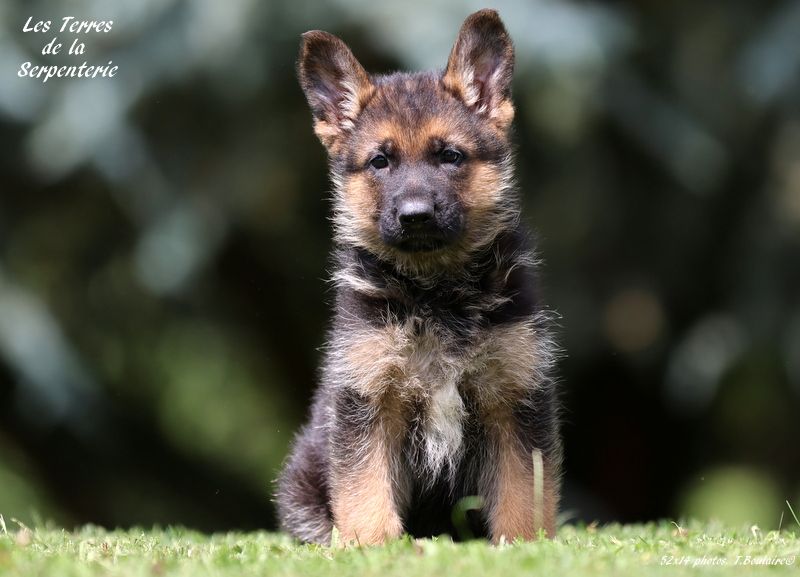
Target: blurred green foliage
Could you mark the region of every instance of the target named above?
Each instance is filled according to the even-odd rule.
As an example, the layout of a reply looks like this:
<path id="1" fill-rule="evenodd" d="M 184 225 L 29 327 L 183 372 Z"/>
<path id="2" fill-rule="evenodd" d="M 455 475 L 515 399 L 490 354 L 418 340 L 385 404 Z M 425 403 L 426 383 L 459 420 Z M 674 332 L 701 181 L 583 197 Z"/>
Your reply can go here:
<path id="1" fill-rule="evenodd" d="M 784 523 L 789 527 L 793 521 L 791 514 L 782 501 L 782 496 L 775 483 L 768 475 L 746 468 L 720 467 L 703 474 L 687 491 L 686 499 L 682 507 L 682 514 L 689 518 L 715 519 L 731 525 L 756 524 L 765 529 L 776 529 L 785 513 Z"/>

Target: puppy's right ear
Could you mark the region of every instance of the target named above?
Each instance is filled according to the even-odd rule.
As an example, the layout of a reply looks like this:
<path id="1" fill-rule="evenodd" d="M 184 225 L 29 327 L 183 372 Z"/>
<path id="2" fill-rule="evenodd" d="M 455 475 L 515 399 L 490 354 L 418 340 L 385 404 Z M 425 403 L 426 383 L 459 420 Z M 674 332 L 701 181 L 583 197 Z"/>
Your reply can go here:
<path id="1" fill-rule="evenodd" d="M 343 41 L 333 35 L 323 31 L 309 31 L 302 35 L 302 42 L 298 65 L 298 76 L 314 117 L 314 128 L 317 135 L 325 146 L 330 150 L 335 147 L 336 140 L 345 132 L 351 129 L 356 118 L 372 95 L 374 88 L 366 72 Z"/>

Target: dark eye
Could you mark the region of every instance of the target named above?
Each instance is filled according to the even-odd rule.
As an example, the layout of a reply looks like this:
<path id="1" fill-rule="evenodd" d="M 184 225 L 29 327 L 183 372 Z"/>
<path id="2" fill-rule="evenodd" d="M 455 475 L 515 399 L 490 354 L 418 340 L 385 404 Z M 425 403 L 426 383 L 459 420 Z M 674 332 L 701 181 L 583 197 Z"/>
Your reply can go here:
<path id="1" fill-rule="evenodd" d="M 463 156 L 460 152 L 452 149 L 444 149 L 440 154 L 440 162 L 446 164 L 458 164 L 462 160 Z"/>
<path id="2" fill-rule="evenodd" d="M 374 157 L 370 160 L 370 165 L 374 168 L 378 169 L 382 169 L 387 167 L 389 163 L 387 158 L 383 155 L 379 154 Z"/>

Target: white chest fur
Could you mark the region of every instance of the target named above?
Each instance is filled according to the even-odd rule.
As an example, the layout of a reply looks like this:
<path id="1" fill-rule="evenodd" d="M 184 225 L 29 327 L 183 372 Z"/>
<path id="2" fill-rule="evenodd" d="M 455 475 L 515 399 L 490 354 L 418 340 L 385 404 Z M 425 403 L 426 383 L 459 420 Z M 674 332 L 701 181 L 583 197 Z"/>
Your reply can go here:
<path id="1" fill-rule="evenodd" d="M 463 424 L 466 412 L 460 388 L 468 368 L 466 361 L 471 355 L 452 346 L 446 336 L 432 332 L 410 337 L 401 353 L 403 378 L 396 384 L 399 394 L 408 395 L 421 402 L 416 405 L 422 407 L 423 414 L 417 416 L 421 421 L 426 466 L 434 477 L 442 471 L 445 465 L 450 465 L 450 471 L 461 457 L 463 442 Z"/>

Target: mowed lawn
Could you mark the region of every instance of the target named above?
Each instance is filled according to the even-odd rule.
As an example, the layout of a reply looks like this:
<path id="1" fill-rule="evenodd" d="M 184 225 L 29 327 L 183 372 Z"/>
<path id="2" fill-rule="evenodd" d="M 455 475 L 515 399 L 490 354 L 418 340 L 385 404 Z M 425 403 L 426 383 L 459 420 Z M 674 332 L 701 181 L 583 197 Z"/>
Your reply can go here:
<path id="1" fill-rule="evenodd" d="M 456 544 L 445 538 L 418 540 L 404 538 L 382 547 L 337 549 L 300 545 L 285 535 L 265 532 L 208 535 L 178 528 L 109 531 L 89 526 L 73 532 L 59 529 L 11 527 L 7 520 L 7 530 L 0 532 L 0 576 L 43 576 L 63 577 L 112 575 L 117 576 L 377 576 L 500 576 L 523 575 L 564 576 L 599 575 L 630 576 L 699 574 L 734 575 L 800 575 L 800 526 L 787 526 L 781 531 L 763 532 L 756 527 L 737 528 L 691 522 L 681 525 L 669 522 L 638 525 L 616 525 L 561 528 L 555 540 L 532 543 L 516 543 L 493 546 L 482 540 Z"/>

